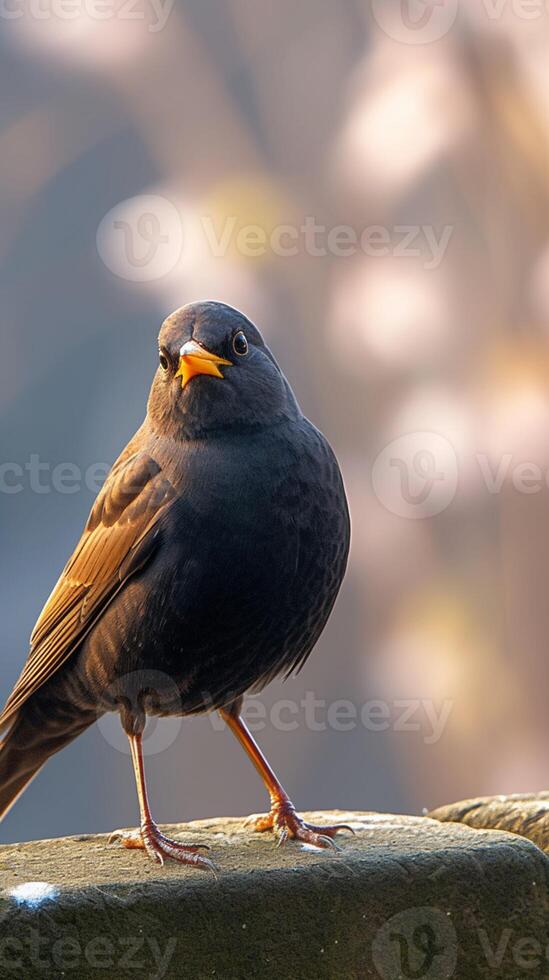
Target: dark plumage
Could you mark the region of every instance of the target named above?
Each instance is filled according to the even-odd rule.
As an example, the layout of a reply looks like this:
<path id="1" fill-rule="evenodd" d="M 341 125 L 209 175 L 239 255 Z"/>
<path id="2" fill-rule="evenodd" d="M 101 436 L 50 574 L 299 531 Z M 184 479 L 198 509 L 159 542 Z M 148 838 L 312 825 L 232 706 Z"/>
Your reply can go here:
<path id="1" fill-rule="evenodd" d="M 144 423 L 114 465 L 94 505 L 86 529 L 36 625 L 26 666 L 0 717 L 0 727 L 9 727 L 0 750 L 0 815 L 4 812 L 47 758 L 68 743 L 104 712 L 118 710 L 131 742 L 142 813 L 141 835 L 123 839 L 128 846 L 144 846 L 158 861 L 166 856 L 203 866 L 210 864 L 200 855 L 162 837 L 151 819 L 142 777 L 141 736 L 147 714 L 186 714 L 218 708 L 252 757 L 259 752 L 238 715 L 242 694 L 302 665 L 326 623 L 344 575 L 349 543 L 349 518 L 338 464 L 324 436 L 303 416 L 286 379 L 251 321 L 224 303 L 200 303 L 181 308 L 166 320 L 159 335 L 160 363 L 153 382 Z M 253 758 L 270 792 L 273 809 L 267 821 L 282 836 L 296 836 L 326 844 L 337 828 L 308 828 L 298 817 L 264 758 Z"/>

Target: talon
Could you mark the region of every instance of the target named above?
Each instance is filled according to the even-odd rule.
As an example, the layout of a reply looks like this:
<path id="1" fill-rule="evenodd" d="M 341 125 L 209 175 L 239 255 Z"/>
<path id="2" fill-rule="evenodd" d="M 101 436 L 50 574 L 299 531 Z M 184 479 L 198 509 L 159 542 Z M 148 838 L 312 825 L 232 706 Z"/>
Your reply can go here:
<path id="1" fill-rule="evenodd" d="M 257 832 L 272 830 L 275 834 L 277 847 L 283 846 L 290 838 L 322 848 L 332 848 L 339 852 L 340 849 L 332 838 L 341 830 L 348 830 L 354 834 L 353 828 L 344 824 L 322 827 L 309 824 L 297 815 L 292 803 L 288 800 L 275 800 L 269 814 L 258 818 L 254 817 L 248 818 Z"/>
<path id="2" fill-rule="evenodd" d="M 352 836 L 356 836 L 356 831 L 349 825 L 343 824 L 339 824 L 332 827 L 326 828 L 320 828 L 329 836 L 336 835 L 339 831 L 344 830 L 348 831 L 354 835 Z"/>
<path id="3" fill-rule="evenodd" d="M 108 840 L 108 845 L 111 845 L 119 840 L 125 848 L 132 849 L 142 849 L 146 848 L 139 831 L 130 831 L 116 830 L 111 833 Z"/>
<path id="4" fill-rule="evenodd" d="M 199 853 L 200 849 L 209 849 L 209 845 L 201 844 L 185 845 L 163 834 L 155 824 L 147 823 L 137 831 L 114 831 L 109 838 L 109 844 L 119 839 L 124 847 L 131 849 L 144 849 L 149 857 L 156 863 L 164 867 L 165 859 L 168 858 L 182 864 L 192 865 L 203 870 L 208 870 L 216 874 L 216 868 L 210 860 Z"/>

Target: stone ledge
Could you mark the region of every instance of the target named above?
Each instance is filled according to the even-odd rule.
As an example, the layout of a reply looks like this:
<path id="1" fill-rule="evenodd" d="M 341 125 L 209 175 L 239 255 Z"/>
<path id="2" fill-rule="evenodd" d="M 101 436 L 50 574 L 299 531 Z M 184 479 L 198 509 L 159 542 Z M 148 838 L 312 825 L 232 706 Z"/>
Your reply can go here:
<path id="1" fill-rule="evenodd" d="M 502 830 L 525 837 L 549 854 L 549 792 L 535 794 L 515 794 L 471 799 L 440 807 L 430 813 L 429 817 L 444 822 L 452 822 L 463 823 L 472 828 Z"/>
<path id="2" fill-rule="evenodd" d="M 531 842 L 503 832 L 473 830 L 465 826 L 420 818 L 336 811 L 306 815 L 318 823 L 345 820 L 356 828 L 356 837 L 340 835 L 341 853 L 304 848 L 293 842 L 277 850 L 270 835 L 253 834 L 239 818 L 199 821 L 165 828 L 189 842 L 209 841 L 219 877 L 170 863 L 159 869 L 141 853 L 107 845 L 106 834 L 0 846 L 0 977 L 47 977 L 81 980 L 104 977 L 194 980 L 214 977 L 223 980 L 310 980 L 399 980 L 416 975 L 424 980 L 518 979 L 547 973 L 548 858 Z M 50 885 L 52 897 L 41 902 L 38 887 L 20 888 L 31 881 Z"/>

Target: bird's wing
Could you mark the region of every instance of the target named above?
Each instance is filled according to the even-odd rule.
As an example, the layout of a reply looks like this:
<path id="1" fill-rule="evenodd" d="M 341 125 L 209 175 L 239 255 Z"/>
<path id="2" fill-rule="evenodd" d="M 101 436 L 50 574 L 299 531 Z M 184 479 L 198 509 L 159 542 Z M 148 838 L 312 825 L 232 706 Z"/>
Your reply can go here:
<path id="1" fill-rule="evenodd" d="M 85 530 L 73 554 L 39 617 L 31 637 L 31 649 L 23 671 L 0 717 L 0 728 L 5 726 L 25 701 L 62 666 L 125 582 L 149 561 L 160 542 L 158 517 L 175 497 L 175 490 L 157 463 L 145 452 L 126 452 L 114 466 L 92 510 Z"/>

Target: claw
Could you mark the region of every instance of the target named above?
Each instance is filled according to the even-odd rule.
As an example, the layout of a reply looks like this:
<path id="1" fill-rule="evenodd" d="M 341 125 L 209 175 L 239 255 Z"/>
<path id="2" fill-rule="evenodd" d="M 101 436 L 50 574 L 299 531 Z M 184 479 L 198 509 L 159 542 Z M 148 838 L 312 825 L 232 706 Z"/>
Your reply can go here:
<path id="1" fill-rule="evenodd" d="M 194 866 L 203 870 L 208 870 L 216 874 L 216 868 L 210 860 L 199 853 L 200 849 L 210 849 L 208 844 L 185 845 L 164 835 L 154 823 L 143 824 L 139 831 L 114 831 L 110 836 L 108 842 L 110 844 L 117 840 L 121 841 L 123 846 L 130 849 L 143 849 L 152 860 L 163 867 L 166 857 L 180 863 Z"/>
<path id="2" fill-rule="evenodd" d="M 341 830 L 348 830 L 354 834 L 353 828 L 344 824 L 322 827 L 309 824 L 296 814 L 295 809 L 290 801 L 282 800 L 274 803 L 271 812 L 267 815 L 257 818 L 253 817 L 248 820 L 253 823 L 255 831 L 262 832 L 272 830 L 277 838 L 276 847 L 283 846 L 290 839 L 299 840 L 320 848 L 330 848 L 340 850 L 332 838 Z"/>

